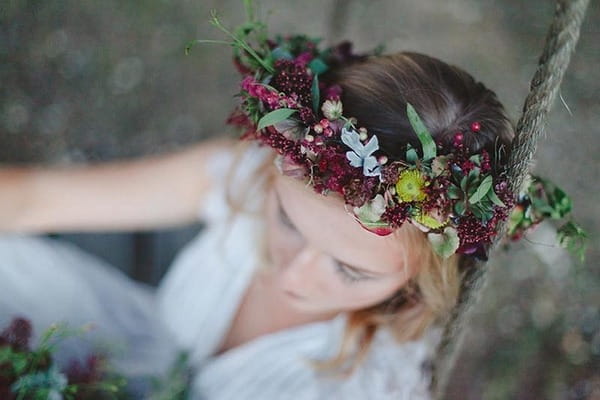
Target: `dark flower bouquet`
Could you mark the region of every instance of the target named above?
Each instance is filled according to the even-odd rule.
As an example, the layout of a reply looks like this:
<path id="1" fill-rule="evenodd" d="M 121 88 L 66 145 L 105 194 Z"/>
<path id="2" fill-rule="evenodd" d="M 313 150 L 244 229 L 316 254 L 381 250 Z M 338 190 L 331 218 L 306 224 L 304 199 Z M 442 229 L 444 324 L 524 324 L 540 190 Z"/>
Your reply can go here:
<path id="1" fill-rule="evenodd" d="M 60 339 L 85 332 L 88 328 L 83 328 L 79 330 L 69 330 L 63 325 L 52 325 L 43 333 L 36 348 L 32 348 L 30 344 L 32 333 L 32 327 L 29 321 L 23 318 L 18 317 L 13 319 L 9 326 L 0 333 L 0 398 L 8 400 L 35 399 L 71 399 L 75 400 L 107 398 L 114 398 L 124 385 L 124 379 L 117 375 L 108 373 L 105 356 L 101 354 L 92 354 L 82 363 L 73 359 L 66 370 L 62 371 L 54 364 L 52 354 Z"/>
<path id="2" fill-rule="evenodd" d="M 60 341 L 66 337 L 83 334 L 89 330 L 88 326 L 78 329 L 70 329 L 64 324 L 53 324 L 42 335 L 36 347 L 32 348 L 30 343 L 33 331 L 31 323 L 26 318 L 16 317 L 0 334 L 0 400 L 66 400 L 131 399 L 136 397 L 127 391 L 125 377 L 111 369 L 108 360 L 108 354 L 100 352 L 92 353 L 82 362 L 78 360 L 72 360 L 62 370 L 56 365 L 53 356 Z M 151 378 L 153 388 L 148 398 L 154 400 L 182 400 L 186 398 L 189 378 L 189 370 L 187 366 L 187 356 L 182 352 L 165 378 Z"/>

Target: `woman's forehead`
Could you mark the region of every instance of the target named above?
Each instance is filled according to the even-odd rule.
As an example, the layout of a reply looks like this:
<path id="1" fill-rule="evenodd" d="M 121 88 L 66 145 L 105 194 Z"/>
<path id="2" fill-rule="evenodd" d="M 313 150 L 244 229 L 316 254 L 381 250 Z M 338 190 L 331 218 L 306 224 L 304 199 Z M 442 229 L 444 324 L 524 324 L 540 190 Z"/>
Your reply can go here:
<path id="1" fill-rule="evenodd" d="M 274 183 L 274 189 L 281 200 L 283 208 L 296 227 L 313 246 L 350 265 L 380 273 L 388 274 L 404 271 L 407 254 L 402 235 L 379 236 L 363 228 L 346 209 L 342 198 L 338 195 L 323 195 L 316 193 L 312 187 L 306 186 L 304 182 L 296 179 L 277 174 Z"/>

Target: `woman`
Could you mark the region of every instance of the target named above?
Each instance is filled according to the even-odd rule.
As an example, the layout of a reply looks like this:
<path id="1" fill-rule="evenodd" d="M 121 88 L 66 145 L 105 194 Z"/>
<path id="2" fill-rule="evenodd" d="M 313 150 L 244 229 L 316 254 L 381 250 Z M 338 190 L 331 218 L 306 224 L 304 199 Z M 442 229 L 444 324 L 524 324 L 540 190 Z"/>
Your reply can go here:
<path id="1" fill-rule="evenodd" d="M 0 172 L 0 183 L 12 189 L 0 208 L 3 231 L 27 233 L 47 231 L 150 228 L 184 223 L 200 217 L 209 226 L 181 251 L 156 293 L 135 283 L 72 246 L 23 235 L 5 235 L 0 242 L 0 317 L 4 321 L 17 312 L 30 317 L 37 327 L 61 319 L 77 323 L 94 322 L 98 336 L 124 342 L 123 352 L 115 357 L 115 364 L 131 377 L 162 373 L 179 348 L 188 351 L 193 369 L 192 397 L 212 399 L 300 399 L 329 398 L 429 399 L 427 362 L 439 337 L 439 327 L 456 301 L 462 276 L 475 256 L 483 257 L 497 223 L 504 217 L 511 197 L 503 191 L 500 178 L 513 130 L 505 111 L 493 93 L 462 70 L 425 55 L 407 52 L 384 56 L 351 55 L 347 43 L 320 54 L 309 41 L 299 45 L 290 38 L 291 64 L 277 63 L 268 87 L 255 80 L 259 66 L 245 54 L 238 54 L 237 65 L 246 76 L 242 83 L 243 105 L 229 120 L 248 128 L 240 147 L 227 140 L 210 141 L 176 154 L 121 163 L 68 169 L 3 168 Z M 437 212 L 456 200 L 446 192 L 453 178 L 436 171 L 442 161 L 457 165 L 460 156 L 464 171 L 482 169 L 476 188 L 493 175 L 495 188 L 480 195 L 498 198 L 490 223 L 474 225 L 474 217 L 465 210 Z M 321 107 L 306 110 L 315 99 L 315 89 L 301 79 L 315 80 L 305 69 L 317 58 L 329 67 L 320 73 Z M 285 108 L 293 111 L 285 118 L 266 120 L 260 120 L 271 112 Z M 379 188 L 396 161 L 394 184 Z M 378 140 L 376 150 L 361 154 L 375 136 Z M 425 164 L 436 183 L 419 170 Z M 248 107 L 259 104 L 258 116 Z M 283 46 L 270 42 L 269 51 Z M 467 234 L 461 216 L 470 223 Z M 418 129 L 423 123 L 428 133 Z"/>

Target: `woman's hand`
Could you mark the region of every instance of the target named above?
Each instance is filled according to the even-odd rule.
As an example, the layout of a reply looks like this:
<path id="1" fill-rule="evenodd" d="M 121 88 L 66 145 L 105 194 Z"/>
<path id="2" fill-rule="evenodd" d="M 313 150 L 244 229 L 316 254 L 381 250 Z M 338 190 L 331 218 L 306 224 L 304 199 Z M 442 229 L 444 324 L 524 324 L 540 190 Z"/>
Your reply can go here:
<path id="1" fill-rule="evenodd" d="M 209 190 L 211 183 L 205 162 L 213 152 L 233 148 L 235 142 L 230 139 L 219 139 L 202 142 L 177 152 L 131 160 L 89 165 L 62 167 L 33 167 L 17 168 L 0 166 L 0 231 L 14 231 L 34 233 L 68 231 L 105 231 L 144 230 L 181 225 L 199 220 L 198 211 L 204 194 Z"/>

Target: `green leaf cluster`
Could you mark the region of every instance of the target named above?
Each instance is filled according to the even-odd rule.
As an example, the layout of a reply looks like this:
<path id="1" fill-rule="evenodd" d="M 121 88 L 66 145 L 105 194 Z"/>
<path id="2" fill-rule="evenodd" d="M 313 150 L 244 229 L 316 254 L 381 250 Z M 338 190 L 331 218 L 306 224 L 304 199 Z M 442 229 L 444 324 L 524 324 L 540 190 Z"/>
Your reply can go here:
<path id="1" fill-rule="evenodd" d="M 568 216 L 572 210 L 572 201 L 566 192 L 550 181 L 532 174 L 518 202 L 520 204 L 513 210 L 510 216 L 508 234 L 513 237 L 545 219 L 560 220 Z M 561 225 L 557 231 L 559 244 L 566 249 L 581 262 L 583 262 L 587 245 L 588 234 L 578 224 L 570 220 Z"/>
<path id="2" fill-rule="evenodd" d="M 480 155 L 476 155 L 470 158 L 477 165 L 466 175 L 456 166 L 452 171 L 453 183 L 449 186 L 447 194 L 450 199 L 456 200 L 454 207 L 454 211 L 458 216 L 463 216 L 470 212 L 477 218 L 485 222 L 490 220 L 494 214 L 494 206 L 503 207 L 507 207 L 499 198 L 495 192 L 493 186 L 493 177 L 489 174 L 481 174 L 479 162 L 477 159 Z"/>

